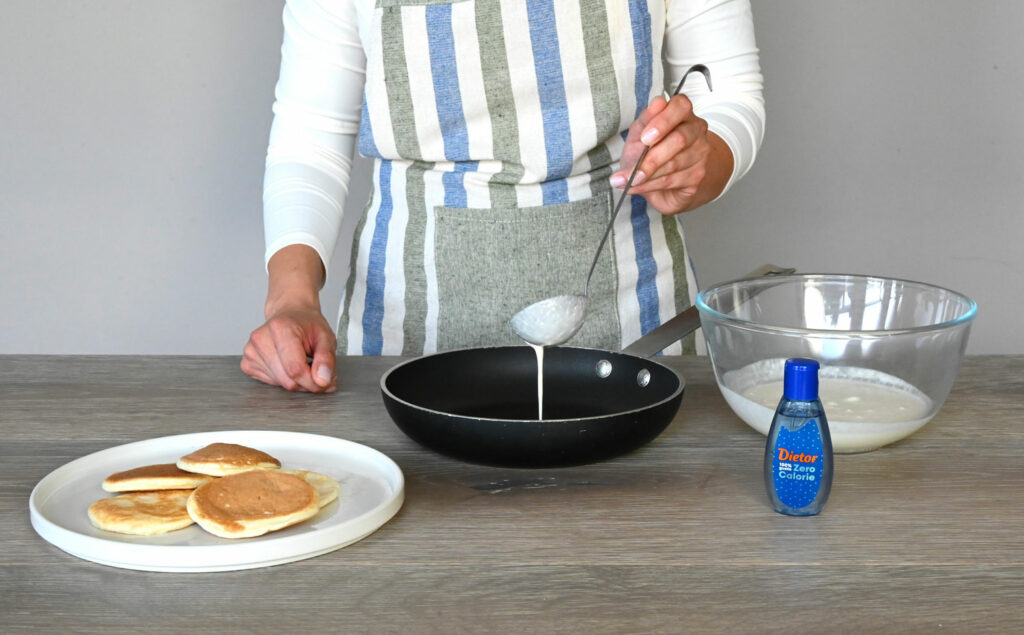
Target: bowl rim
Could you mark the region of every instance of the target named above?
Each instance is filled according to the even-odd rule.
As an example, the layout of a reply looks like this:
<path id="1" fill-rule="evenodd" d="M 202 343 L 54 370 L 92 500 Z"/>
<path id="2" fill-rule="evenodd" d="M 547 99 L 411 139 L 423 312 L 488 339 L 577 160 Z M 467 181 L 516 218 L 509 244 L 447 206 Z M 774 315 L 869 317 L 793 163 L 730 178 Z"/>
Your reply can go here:
<path id="1" fill-rule="evenodd" d="M 695 304 L 699 313 L 744 329 L 799 335 L 811 334 L 823 337 L 847 337 L 854 336 L 866 338 L 908 334 L 915 334 L 941 330 L 969 323 L 976 317 L 978 304 L 970 297 L 960 292 L 942 286 L 915 280 L 875 275 L 828 273 L 795 273 L 791 274 L 773 274 L 756 278 L 743 278 L 726 281 L 713 285 L 699 292 Z M 842 330 L 760 324 L 746 319 L 726 314 L 711 307 L 706 303 L 706 298 L 727 287 L 743 283 L 754 283 L 772 280 L 816 280 L 825 281 L 851 281 L 856 280 L 893 282 L 924 287 L 947 293 L 961 300 L 967 309 L 963 314 L 953 319 L 928 325 L 896 329 Z"/>

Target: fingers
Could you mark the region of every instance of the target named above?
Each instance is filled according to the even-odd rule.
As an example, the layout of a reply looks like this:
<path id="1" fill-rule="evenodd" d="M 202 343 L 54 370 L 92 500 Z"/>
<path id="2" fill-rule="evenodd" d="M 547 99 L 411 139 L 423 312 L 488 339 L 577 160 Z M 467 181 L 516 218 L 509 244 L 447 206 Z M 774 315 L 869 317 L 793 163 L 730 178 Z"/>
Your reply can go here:
<path id="1" fill-rule="evenodd" d="M 267 369 L 261 357 L 250 340 L 245 347 L 242 360 L 240 364 L 241 369 L 244 373 L 257 380 L 272 385 L 278 385 Z"/>
<path id="2" fill-rule="evenodd" d="M 650 149 L 639 167 L 633 181 L 634 188 L 648 180 L 667 163 L 695 143 L 703 139 L 707 129 L 705 121 L 693 114 L 691 101 L 679 94 L 667 102 L 661 97 L 655 98 L 651 104 L 631 126 L 620 162 L 621 169 L 611 176 L 612 186 L 620 188 L 625 186 L 635 163 L 645 148 Z M 688 156 L 682 168 L 693 164 L 700 157 Z"/>
<path id="3" fill-rule="evenodd" d="M 272 332 L 275 355 L 268 360 L 275 375 L 280 380 L 280 385 L 288 390 L 300 390 L 312 392 L 319 392 L 322 388 L 313 380 L 312 369 L 308 361 L 307 351 L 303 341 L 302 334 L 295 331 L 290 324 L 280 324 L 272 319 L 268 324 Z"/>
<path id="4" fill-rule="evenodd" d="M 684 169 L 706 159 L 710 151 L 710 145 L 706 142 L 707 123 L 703 120 L 695 117 L 685 121 L 663 135 L 659 136 L 659 140 L 652 145 L 640 168 L 648 180 L 665 166 L 672 168 Z"/>
<path id="5" fill-rule="evenodd" d="M 648 109 L 651 114 L 644 123 L 644 128 L 640 135 L 640 140 L 645 145 L 650 146 L 658 142 L 668 133 L 684 123 L 695 119 L 692 108 L 692 104 L 688 98 L 683 95 L 677 95 L 667 102 L 661 109 L 654 109 L 654 105 L 665 101 L 661 98 L 656 98 Z"/>
<path id="6" fill-rule="evenodd" d="M 712 148 L 707 139 L 707 122 L 693 114 L 692 105 L 685 96 L 677 96 L 666 103 L 659 98 L 652 102 L 652 107 L 646 110 L 649 115 L 634 122 L 643 130 L 635 134 L 631 129 L 631 136 L 637 136 L 640 147 L 650 147 L 637 171 L 630 192 L 637 194 L 653 193 L 661 191 L 678 190 L 672 194 L 673 198 L 693 198 L 707 173 L 707 164 Z M 629 171 L 623 170 L 612 177 L 613 186 L 623 188 Z M 627 166 L 624 158 L 622 165 Z"/>
<path id="7" fill-rule="evenodd" d="M 302 390 L 300 383 L 286 371 L 282 362 L 271 324 L 269 322 L 252 332 L 243 353 L 242 370 L 254 378 L 265 383 L 276 386 L 280 386 L 288 390 Z"/>
<path id="8" fill-rule="evenodd" d="M 674 132 L 661 144 L 652 148 L 641 167 L 644 176 L 641 180 L 639 171 L 630 193 L 640 194 L 657 190 L 680 187 L 686 184 L 698 186 L 706 175 L 707 161 L 711 152 L 710 144 L 702 141 L 686 144 L 684 139 L 685 135 L 680 133 L 678 139 L 672 139 L 678 134 Z"/>
<path id="9" fill-rule="evenodd" d="M 706 166 L 701 162 L 688 168 L 674 171 L 668 171 L 660 176 L 656 175 L 641 186 L 631 188 L 631 192 L 639 195 L 646 194 L 673 191 L 678 197 L 686 199 L 691 198 L 697 194 L 699 187 L 707 172 Z"/>
<path id="10" fill-rule="evenodd" d="M 287 318 L 275 317 L 254 331 L 244 349 L 241 369 L 248 375 L 264 383 L 280 386 L 291 391 L 320 392 L 333 392 L 337 387 L 335 369 L 334 349 L 336 341 L 333 333 L 325 324 L 321 325 L 317 320 L 310 322 Z"/>
<path id="11" fill-rule="evenodd" d="M 620 170 L 611 176 L 612 186 L 620 188 L 624 187 L 635 164 L 647 146 L 641 140 L 642 133 L 648 129 L 650 121 L 664 111 L 668 105 L 667 100 L 657 96 L 647 108 L 642 111 L 638 117 L 630 126 L 620 159 Z"/>

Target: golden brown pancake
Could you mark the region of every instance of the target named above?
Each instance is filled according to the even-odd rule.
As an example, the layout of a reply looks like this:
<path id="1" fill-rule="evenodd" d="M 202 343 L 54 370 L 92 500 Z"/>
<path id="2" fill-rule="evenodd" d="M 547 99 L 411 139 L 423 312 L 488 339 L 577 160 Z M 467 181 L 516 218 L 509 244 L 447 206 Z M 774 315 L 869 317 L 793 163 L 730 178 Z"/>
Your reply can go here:
<path id="1" fill-rule="evenodd" d="M 158 490 L 194 489 L 215 477 L 181 470 L 174 464 L 159 464 L 140 467 L 116 473 L 107 477 L 102 484 L 104 490 L 110 492 L 145 491 Z"/>
<path id="2" fill-rule="evenodd" d="M 319 507 L 322 508 L 338 498 L 340 490 L 340 486 L 338 482 L 330 476 L 320 473 L 306 470 L 296 469 L 283 469 L 279 472 L 296 475 L 310 483 L 317 492 L 319 503 Z"/>
<path id="3" fill-rule="evenodd" d="M 88 515 L 91 523 L 99 529 L 119 533 L 145 536 L 165 533 L 190 526 L 193 522 L 186 509 L 187 500 L 194 490 L 162 490 L 146 492 L 132 492 L 97 501 L 88 508 Z"/>
<path id="4" fill-rule="evenodd" d="M 214 443 L 180 458 L 177 463 L 178 468 L 186 471 L 215 476 L 224 476 L 259 469 L 275 469 L 281 466 L 280 461 L 270 455 L 258 450 L 241 445 L 225 443 Z"/>
<path id="5" fill-rule="evenodd" d="M 241 538 L 257 536 L 289 526 L 314 516 L 319 511 L 318 496 L 313 486 L 302 478 L 275 470 L 253 470 L 217 479 L 201 486 L 193 491 L 187 502 L 187 510 L 192 519 L 204 529 L 215 535 L 226 538 Z"/>

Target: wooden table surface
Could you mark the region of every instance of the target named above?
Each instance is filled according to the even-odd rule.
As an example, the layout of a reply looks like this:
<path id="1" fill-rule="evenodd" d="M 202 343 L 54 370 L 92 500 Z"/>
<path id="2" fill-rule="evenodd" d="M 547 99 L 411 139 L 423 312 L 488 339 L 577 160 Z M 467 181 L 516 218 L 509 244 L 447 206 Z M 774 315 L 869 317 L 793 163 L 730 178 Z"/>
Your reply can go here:
<path id="1" fill-rule="evenodd" d="M 349 358 L 341 361 L 342 389 L 330 396 L 291 394 L 255 383 L 240 373 L 236 357 L 96 357 L 0 356 L 0 630 L 63 632 L 337 632 L 849 632 L 1023 632 L 1024 621 L 1024 356 L 968 357 L 946 405 L 930 424 L 907 440 L 871 453 L 836 457 L 834 488 L 823 514 L 810 518 L 786 518 L 770 509 L 760 472 L 764 439 L 733 415 L 718 392 L 706 358 L 666 358 L 688 381 L 681 411 L 665 432 L 649 445 L 620 459 L 574 468 L 524 470 L 471 465 L 439 456 L 410 442 L 391 422 L 379 397 L 378 379 L 398 358 Z M 288 430 L 337 436 L 374 447 L 397 461 L 406 478 L 406 504 L 391 521 L 361 542 L 318 557 L 280 566 L 224 573 L 154 573 L 113 568 L 74 558 L 41 539 L 29 524 L 29 494 L 40 478 L 69 461 L 118 444 L 180 433 L 234 429 Z"/>

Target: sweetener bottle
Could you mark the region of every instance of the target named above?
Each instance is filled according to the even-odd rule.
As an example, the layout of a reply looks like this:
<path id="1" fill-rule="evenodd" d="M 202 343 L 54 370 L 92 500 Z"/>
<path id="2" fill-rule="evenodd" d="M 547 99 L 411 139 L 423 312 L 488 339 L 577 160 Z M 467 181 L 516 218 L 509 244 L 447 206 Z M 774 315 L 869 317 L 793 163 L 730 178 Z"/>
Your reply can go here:
<path id="1" fill-rule="evenodd" d="M 783 395 L 776 410 L 767 439 L 764 460 L 764 477 L 769 497 L 776 511 L 783 514 L 797 516 L 816 515 L 822 510 L 830 493 L 833 475 L 833 453 L 829 429 L 818 391 L 818 362 L 812 359 L 794 358 L 785 362 Z"/>

